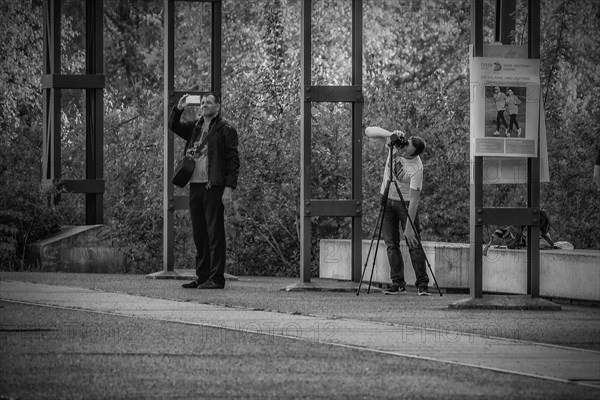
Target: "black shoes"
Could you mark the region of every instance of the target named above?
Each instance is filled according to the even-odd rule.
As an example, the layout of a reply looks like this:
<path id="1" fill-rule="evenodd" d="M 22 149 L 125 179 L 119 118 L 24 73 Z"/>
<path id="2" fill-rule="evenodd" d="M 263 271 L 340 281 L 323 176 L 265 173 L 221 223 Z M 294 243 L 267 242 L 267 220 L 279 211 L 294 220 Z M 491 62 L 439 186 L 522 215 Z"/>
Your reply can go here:
<path id="1" fill-rule="evenodd" d="M 405 286 L 400 287 L 399 285 L 395 284 L 394 284 L 382 293 L 386 295 L 402 295 L 406 294 L 406 290 Z M 430 292 L 429 292 L 427 287 L 419 287 L 418 290 L 418 295 L 421 296 L 430 296 Z"/>
<path id="2" fill-rule="evenodd" d="M 224 285 L 220 285 L 215 282 L 211 280 L 209 280 L 204 283 L 198 286 L 198 289 L 224 289 Z"/>
<path id="3" fill-rule="evenodd" d="M 405 286 L 400 287 L 399 285 L 395 285 L 395 284 L 391 286 L 391 287 L 384 291 L 384 294 L 387 295 L 395 295 L 406 294 L 406 291 Z"/>
<path id="4" fill-rule="evenodd" d="M 199 284 L 198 281 L 195 280 L 188 283 L 182 284 L 182 288 L 187 288 L 185 289 L 192 288 L 198 288 Z"/>
<path id="5" fill-rule="evenodd" d="M 200 283 L 196 280 L 195 280 L 188 283 L 182 284 L 182 288 L 190 289 L 223 289 L 225 285 L 220 285 L 211 280 L 206 281 L 202 283 Z"/>
<path id="6" fill-rule="evenodd" d="M 427 287 L 422 287 L 418 288 L 418 295 L 421 296 L 430 296 L 430 292 L 429 292 Z"/>

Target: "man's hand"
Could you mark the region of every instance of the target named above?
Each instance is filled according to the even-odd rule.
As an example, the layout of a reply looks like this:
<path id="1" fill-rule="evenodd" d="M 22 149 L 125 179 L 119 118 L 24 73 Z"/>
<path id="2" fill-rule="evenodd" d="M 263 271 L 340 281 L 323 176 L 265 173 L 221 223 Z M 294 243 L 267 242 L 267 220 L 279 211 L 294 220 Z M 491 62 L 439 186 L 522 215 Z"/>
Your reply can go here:
<path id="1" fill-rule="evenodd" d="M 223 205 L 228 206 L 229 206 L 233 203 L 232 194 L 233 191 L 231 187 L 226 186 L 224 189 L 222 197 L 222 201 Z"/>
<path id="2" fill-rule="evenodd" d="M 187 106 L 188 105 L 187 102 L 186 97 L 187 99 L 188 94 L 185 94 L 185 95 L 181 97 L 178 103 L 177 108 L 179 110 L 184 110 Z"/>
<path id="3" fill-rule="evenodd" d="M 406 136 L 405 132 L 404 132 L 400 130 L 395 130 L 391 133 L 397 135 L 398 138 L 402 138 L 406 137 Z"/>
<path id="4" fill-rule="evenodd" d="M 409 248 L 417 248 L 418 246 L 418 238 L 417 238 L 415 233 L 413 230 L 411 225 L 410 225 L 407 220 L 407 226 L 404 232 L 404 235 L 407 242 Z"/>

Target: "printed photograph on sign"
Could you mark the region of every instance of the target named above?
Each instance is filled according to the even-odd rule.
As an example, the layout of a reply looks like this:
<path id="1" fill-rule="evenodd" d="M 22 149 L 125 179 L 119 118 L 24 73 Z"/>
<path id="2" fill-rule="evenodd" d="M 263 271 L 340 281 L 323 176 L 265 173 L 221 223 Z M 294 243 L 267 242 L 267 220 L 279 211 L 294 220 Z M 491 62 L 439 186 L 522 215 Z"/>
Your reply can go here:
<path id="1" fill-rule="evenodd" d="M 485 108 L 485 137 L 509 137 L 522 138 L 526 136 L 525 132 L 526 126 L 526 115 L 524 111 L 524 105 L 527 93 L 527 87 L 515 87 L 491 85 L 485 87 L 485 95 L 486 99 Z"/>
<path id="2" fill-rule="evenodd" d="M 540 182 L 549 182 L 549 175 L 544 108 L 539 93 L 539 78 L 531 74 L 516 76 L 514 72 L 524 66 L 520 63 L 510 65 L 510 72 L 504 68 L 503 59 L 528 59 L 528 46 L 503 45 L 495 43 L 483 46 L 483 57 L 487 60 L 483 66 L 471 59 L 470 67 L 476 69 L 471 71 L 471 169 L 471 182 L 473 182 L 473 156 L 484 155 L 483 180 L 484 184 L 520 184 L 527 183 L 527 159 L 537 148 L 536 140 L 537 136 L 536 122 L 539 122 Z M 502 121 L 498 121 L 498 111 L 494 97 L 496 87 L 509 99 L 509 89 L 516 97 L 507 101 L 503 115 L 508 125 L 510 136 L 506 136 L 506 127 Z M 521 154 L 527 152 L 520 157 L 514 157 L 512 152 Z M 538 113 L 533 109 L 538 102 Z M 481 73 L 482 69 L 486 69 L 485 77 Z M 511 123 L 511 114 L 515 114 Z M 470 54 L 474 53 L 471 45 Z"/>
<path id="3" fill-rule="evenodd" d="M 471 153 L 475 156 L 502 157 L 537 157 L 538 132 L 540 108 L 539 97 L 539 59 L 515 59 L 476 57 L 471 57 L 470 66 L 471 103 L 470 110 Z"/>

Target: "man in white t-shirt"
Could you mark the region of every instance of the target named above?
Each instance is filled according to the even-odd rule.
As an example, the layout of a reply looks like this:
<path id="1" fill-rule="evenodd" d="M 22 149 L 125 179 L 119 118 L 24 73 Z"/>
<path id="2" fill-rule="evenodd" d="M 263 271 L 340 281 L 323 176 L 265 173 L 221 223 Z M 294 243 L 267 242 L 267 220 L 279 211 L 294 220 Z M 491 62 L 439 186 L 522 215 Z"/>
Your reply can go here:
<path id="1" fill-rule="evenodd" d="M 406 139 L 404 132 L 398 131 L 391 132 L 379 127 L 368 127 L 365 132 L 368 137 L 384 139 L 388 148 L 390 144 L 390 138 L 394 133 L 401 139 L 407 140 L 405 146 L 393 146 L 391 161 L 389 149 L 381 187 L 382 202 L 387 184 L 390 178 L 390 162 L 393 162 L 393 182 L 391 182 L 383 217 L 382 235 L 387 247 L 387 254 L 390 267 L 390 277 L 393 285 L 384 293 L 389 294 L 405 294 L 404 264 L 400 248 L 400 225 L 402 225 L 403 234 L 408 246 L 411 259 L 416 278 L 415 285 L 418 289 L 418 295 L 429 296 L 428 285 L 429 281 L 425 264 L 425 255 L 419 243 L 420 230 L 417 210 L 423 182 L 423 165 L 419 155 L 425 150 L 425 143 L 420 137 L 414 136 Z M 407 219 L 407 212 L 413 222 L 415 230 Z M 396 184 L 400 190 L 399 195 L 396 189 Z"/>

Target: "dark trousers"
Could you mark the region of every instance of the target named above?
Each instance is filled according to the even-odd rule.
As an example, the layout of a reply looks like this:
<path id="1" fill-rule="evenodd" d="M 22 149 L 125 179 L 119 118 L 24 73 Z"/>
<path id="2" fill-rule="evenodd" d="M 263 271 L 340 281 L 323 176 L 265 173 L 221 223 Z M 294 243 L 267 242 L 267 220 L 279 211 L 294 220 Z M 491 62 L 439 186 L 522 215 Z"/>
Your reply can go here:
<path id="1" fill-rule="evenodd" d="M 500 125 L 501 121 L 503 123 L 505 128 L 508 129 L 508 125 L 505 119 L 504 115 L 504 111 L 498 111 L 497 114 L 496 124 L 497 126 L 497 131 L 501 130 L 500 129 Z"/>
<path id="2" fill-rule="evenodd" d="M 510 126 L 509 130 L 511 130 L 512 132 L 513 126 L 516 126 L 517 129 L 519 129 L 519 126 L 516 118 L 517 116 L 517 114 L 511 114 L 510 117 Z"/>
<path id="3" fill-rule="evenodd" d="M 222 202 L 223 186 L 213 186 L 207 189 L 205 183 L 190 183 L 189 196 L 189 206 L 192 223 L 193 237 L 197 253 L 196 258 L 196 274 L 200 283 L 210 280 L 221 286 L 226 285 L 224 276 L 226 261 L 226 242 L 224 222 L 224 207 Z"/>
<path id="4" fill-rule="evenodd" d="M 400 248 L 400 225 L 404 231 L 407 221 L 407 216 L 408 202 L 405 203 L 406 209 L 402 205 L 400 201 L 388 199 L 383 216 L 383 220 L 382 235 L 387 247 L 387 254 L 390 267 L 390 277 L 393 283 L 402 287 L 405 285 L 404 270 L 404 264 Z M 425 253 L 418 247 L 416 248 L 409 248 L 409 252 L 416 279 L 415 286 L 420 287 L 427 288 L 429 280 L 426 269 L 425 262 Z M 413 222 L 416 230 L 420 235 L 420 230 L 418 212 Z"/>

